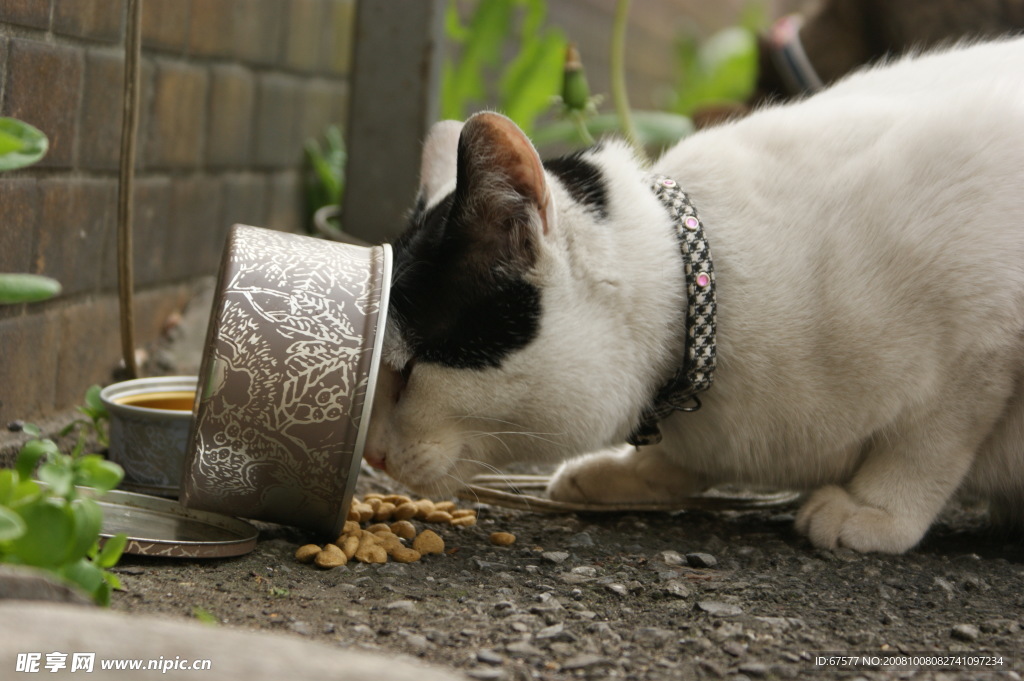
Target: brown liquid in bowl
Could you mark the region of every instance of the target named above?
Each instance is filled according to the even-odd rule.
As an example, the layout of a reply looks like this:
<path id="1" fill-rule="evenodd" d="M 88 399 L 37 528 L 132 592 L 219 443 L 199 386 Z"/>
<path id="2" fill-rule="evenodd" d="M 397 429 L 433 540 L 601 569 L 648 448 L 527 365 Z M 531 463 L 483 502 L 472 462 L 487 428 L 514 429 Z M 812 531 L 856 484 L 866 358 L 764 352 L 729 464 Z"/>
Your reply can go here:
<path id="1" fill-rule="evenodd" d="M 163 391 L 133 395 L 115 399 L 116 403 L 128 406 L 153 409 L 175 411 L 192 411 L 195 398 L 195 391 Z"/>

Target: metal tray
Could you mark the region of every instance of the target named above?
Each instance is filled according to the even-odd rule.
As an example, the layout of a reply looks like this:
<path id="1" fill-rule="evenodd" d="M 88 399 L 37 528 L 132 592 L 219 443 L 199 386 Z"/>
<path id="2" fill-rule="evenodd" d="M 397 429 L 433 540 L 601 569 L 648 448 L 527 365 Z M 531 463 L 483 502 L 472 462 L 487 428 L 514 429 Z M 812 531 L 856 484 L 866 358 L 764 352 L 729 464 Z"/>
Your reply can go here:
<path id="1" fill-rule="evenodd" d="M 102 509 L 104 519 L 102 537 L 107 538 L 119 533 L 125 533 L 128 537 L 125 553 L 140 555 L 179 558 L 219 558 L 243 555 L 253 550 L 259 533 L 258 529 L 239 519 L 215 513 L 185 508 L 176 501 L 147 495 L 115 490 L 95 499 Z M 85 494 L 88 488 L 80 488 Z"/>
<path id="2" fill-rule="evenodd" d="M 669 503 L 639 503 L 617 504 L 579 503 L 557 501 L 541 496 L 550 481 L 550 475 L 478 475 L 456 494 L 462 500 L 542 513 L 613 512 L 658 512 L 688 510 L 747 510 L 782 507 L 795 503 L 800 497 L 799 493 L 791 491 L 761 493 L 744 490 L 724 489 L 713 489 L 701 494 Z"/>

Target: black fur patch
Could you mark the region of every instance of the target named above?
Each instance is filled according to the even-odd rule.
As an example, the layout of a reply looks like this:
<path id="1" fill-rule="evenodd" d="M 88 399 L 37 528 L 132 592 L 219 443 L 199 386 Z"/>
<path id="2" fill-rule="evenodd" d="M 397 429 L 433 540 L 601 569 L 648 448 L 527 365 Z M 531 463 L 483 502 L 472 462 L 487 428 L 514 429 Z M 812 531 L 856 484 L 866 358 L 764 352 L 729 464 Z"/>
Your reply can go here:
<path id="1" fill-rule="evenodd" d="M 599 168 L 585 158 L 586 150 L 544 162 L 544 167 L 558 178 L 575 200 L 591 208 L 602 219 L 607 219 L 608 215 L 607 206 L 607 191 L 604 178 Z"/>
<path id="2" fill-rule="evenodd" d="M 390 311 L 417 361 L 434 362 L 457 368 L 478 369 L 499 366 L 505 357 L 528 344 L 537 335 L 541 313 L 541 292 L 523 278 L 524 273 L 482 251 L 482 244 L 474 240 L 472 230 L 459 223 L 453 193 L 430 209 L 414 211 L 409 228 L 393 245 L 395 262 L 391 295 Z"/>

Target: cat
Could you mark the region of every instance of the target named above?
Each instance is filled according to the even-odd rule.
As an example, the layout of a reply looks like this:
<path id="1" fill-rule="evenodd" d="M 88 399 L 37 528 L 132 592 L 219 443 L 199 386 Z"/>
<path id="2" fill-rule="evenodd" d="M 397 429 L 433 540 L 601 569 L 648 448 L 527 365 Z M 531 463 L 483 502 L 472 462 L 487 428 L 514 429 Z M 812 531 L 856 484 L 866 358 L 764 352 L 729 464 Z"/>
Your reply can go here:
<path id="1" fill-rule="evenodd" d="M 723 483 L 811 492 L 796 516 L 796 526 L 816 547 L 899 553 L 916 546 L 944 506 L 958 492 L 986 498 L 998 519 L 1019 524 L 1024 520 L 1024 72 L 1024 39 L 966 45 L 861 71 L 804 101 L 776 106 L 683 139 L 648 169 L 624 143 L 615 140 L 545 163 L 515 123 L 493 111 L 435 124 L 424 143 L 420 192 L 407 229 L 394 243 L 395 267 L 383 359 L 365 453 L 367 462 L 426 494 L 448 494 L 473 475 L 517 461 L 562 461 L 548 489 L 553 499 L 602 503 L 668 503 Z M 698 213 L 711 253 L 717 309 L 713 381 L 694 412 L 674 412 L 660 421 L 660 444 L 625 446 L 657 393 L 685 360 L 688 294 L 676 218 L 651 188 L 651 174 L 678 182 Z"/>

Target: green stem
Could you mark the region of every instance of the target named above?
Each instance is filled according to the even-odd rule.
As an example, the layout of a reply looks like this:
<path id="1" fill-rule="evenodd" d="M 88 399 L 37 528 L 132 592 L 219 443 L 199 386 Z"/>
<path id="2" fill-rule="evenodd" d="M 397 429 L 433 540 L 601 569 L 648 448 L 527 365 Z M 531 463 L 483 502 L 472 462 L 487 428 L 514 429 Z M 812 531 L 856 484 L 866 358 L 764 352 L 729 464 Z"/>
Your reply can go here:
<path id="1" fill-rule="evenodd" d="M 587 146 L 592 146 L 596 143 L 587 126 L 585 116 L 582 112 L 574 111 L 570 114 L 570 118 L 574 124 L 581 141 Z"/>
<path id="2" fill-rule="evenodd" d="M 622 130 L 627 142 L 643 156 L 643 150 L 640 144 L 632 118 L 626 88 L 625 65 L 625 46 L 630 0 L 617 0 L 615 12 L 610 52 L 611 70 L 611 88 L 614 105 Z"/>

